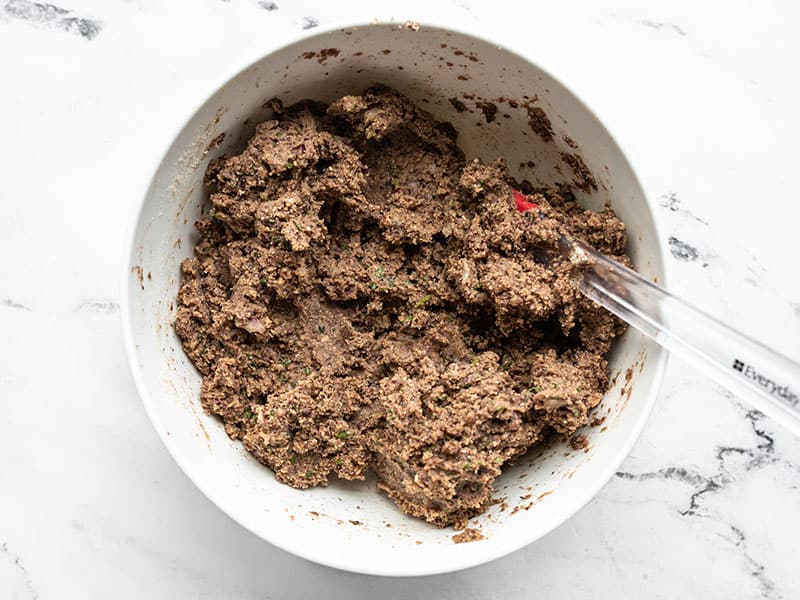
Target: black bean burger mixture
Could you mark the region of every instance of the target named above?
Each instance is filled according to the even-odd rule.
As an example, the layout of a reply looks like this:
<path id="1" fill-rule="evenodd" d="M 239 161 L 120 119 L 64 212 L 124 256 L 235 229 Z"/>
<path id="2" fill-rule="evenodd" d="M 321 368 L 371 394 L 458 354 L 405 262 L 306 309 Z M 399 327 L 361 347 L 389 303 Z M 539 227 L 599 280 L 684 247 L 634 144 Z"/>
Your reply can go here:
<path id="1" fill-rule="evenodd" d="M 627 264 L 625 227 L 610 210 L 596 212 L 580 208 L 568 188 L 540 189 L 512 180 L 504 161 L 464 160 L 451 124 L 438 122 L 390 88 L 376 87 L 327 105 L 306 100 L 284 109 L 275 101 L 276 115 L 259 126 L 243 153 L 213 160 L 206 174 L 211 209 L 196 224 L 200 237 L 193 257 L 183 263 L 175 327 L 187 354 L 202 375 L 201 405 L 222 420 L 229 436 L 238 440 L 282 482 L 298 488 L 326 485 L 332 476 L 361 480 L 372 467 L 381 489 L 404 511 L 439 526 L 460 525 L 487 508 L 502 467 L 554 432 L 565 438 L 587 423 L 589 414 L 608 386 L 606 352 L 625 326 L 579 294 L 571 280 L 573 266 L 558 256 L 558 232 L 569 233 Z"/>

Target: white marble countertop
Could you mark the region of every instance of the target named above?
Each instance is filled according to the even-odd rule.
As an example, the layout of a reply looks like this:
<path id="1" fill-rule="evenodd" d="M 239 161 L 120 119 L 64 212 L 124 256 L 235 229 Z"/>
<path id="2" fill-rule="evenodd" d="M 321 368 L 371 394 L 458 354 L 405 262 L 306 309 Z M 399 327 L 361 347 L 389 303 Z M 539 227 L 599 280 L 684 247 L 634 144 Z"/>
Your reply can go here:
<path id="1" fill-rule="evenodd" d="M 237 0 L 53 0 L 59 7 L 22 0 L 0 0 L 0 254 L 0 569 L 0 598 L 391 598 L 800 597 L 797 563 L 800 545 L 800 442 L 677 360 L 671 361 L 657 408 L 621 471 L 587 507 L 544 539 L 502 560 L 458 574 L 406 580 L 356 576 L 304 562 L 255 538 L 219 511 L 182 474 L 155 434 L 136 395 L 123 353 L 117 307 L 122 233 L 146 170 L 179 121 L 221 76 L 276 42 L 333 19 L 384 16 L 425 19 L 426 3 L 380 3 Z M 795 358 L 800 358 L 800 284 L 795 243 L 800 221 L 796 140 L 800 139 L 800 82 L 792 56 L 800 55 L 797 3 L 781 0 L 758 7 L 747 1 L 700 3 L 687 0 L 643 4 L 632 0 L 545 2 L 523 15 L 508 2 L 460 1 L 439 5 L 457 19 L 475 20 L 496 34 L 524 40 L 532 56 L 589 101 L 634 157 L 672 252 L 670 272 L 674 290 Z"/>

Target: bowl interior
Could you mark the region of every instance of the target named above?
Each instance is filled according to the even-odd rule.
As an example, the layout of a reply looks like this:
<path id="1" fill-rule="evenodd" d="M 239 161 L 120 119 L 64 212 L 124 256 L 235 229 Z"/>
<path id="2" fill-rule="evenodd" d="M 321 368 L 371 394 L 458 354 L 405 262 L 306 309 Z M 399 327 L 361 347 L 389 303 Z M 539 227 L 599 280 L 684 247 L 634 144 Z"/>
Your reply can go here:
<path id="1" fill-rule="evenodd" d="M 375 490 L 374 483 L 332 482 L 328 488 L 299 491 L 281 484 L 237 443 L 228 439 L 219 421 L 204 414 L 198 401 L 200 377 L 185 356 L 172 327 L 181 260 L 191 255 L 196 238 L 192 225 L 207 203 L 202 181 L 207 162 L 218 155 L 239 151 L 257 123 L 271 116 L 265 102 L 276 95 L 287 105 L 304 98 L 329 101 L 379 82 L 393 86 L 440 119 L 454 123 L 465 155 L 490 160 L 504 156 L 514 176 L 542 183 L 570 181 L 574 176 L 561 153 L 579 154 L 598 180 L 598 191 L 579 197 L 584 206 L 598 208 L 608 201 L 628 228 L 630 253 L 640 272 L 663 281 L 662 258 L 651 210 L 625 156 L 593 114 L 556 80 L 523 58 L 475 36 L 423 25 L 419 30 L 394 24 L 372 24 L 322 32 L 267 55 L 222 86 L 193 114 L 166 153 L 148 188 L 133 236 L 123 305 L 126 339 L 135 380 L 155 426 L 180 466 L 215 503 L 252 532 L 287 550 L 319 562 L 354 571 L 399 575 L 445 572 L 493 559 L 537 539 L 578 510 L 608 479 L 632 445 L 651 406 L 664 364 L 662 349 L 632 330 L 616 343 L 610 360 L 615 382 L 594 414 L 603 424 L 585 428 L 589 449 L 576 451 L 561 443 L 528 455 L 497 481 L 497 497 L 506 499 L 473 522 L 487 538 L 480 542 L 454 545 L 451 529 L 441 530 L 399 513 L 391 502 Z M 531 127 L 525 102 L 542 109 L 550 121 L 554 136 L 548 143 Z M 491 101 L 499 110 L 490 123 L 475 105 L 479 100 Z"/>

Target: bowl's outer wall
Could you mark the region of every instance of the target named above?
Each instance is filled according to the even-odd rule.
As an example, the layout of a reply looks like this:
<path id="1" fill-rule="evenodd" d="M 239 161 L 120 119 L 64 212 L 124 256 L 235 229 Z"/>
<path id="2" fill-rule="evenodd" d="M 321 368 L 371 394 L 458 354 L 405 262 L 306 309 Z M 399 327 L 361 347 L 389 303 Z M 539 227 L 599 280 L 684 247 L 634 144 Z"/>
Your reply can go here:
<path id="1" fill-rule="evenodd" d="M 219 421 L 202 413 L 198 398 L 200 378 L 184 354 L 172 327 L 181 261 L 191 255 L 196 238 L 192 225 L 206 204 L 202 178 L 209 159 L 239 150 L 256 124 L 271 115 L 264 102 L 277 95 L 286 105 L 304 98 L 329 101 L 377 82 L 390 84 L 437 117 L 454 123 L 466 156 L 492 160 L 504 156 L 514 176 L 532 179 L 535 175 L 521 163 L 534 162 L 536 182 L 549 183 L 571 178 L 570 169 L 560 161 L 559 152 L 575 152 L 562 138 L 568 134 L 600 183 L 599 192 L 579 197 L 587 207 L 600 208 L 608 201 L 628 228 L 630 253 L 639 271 L 663 281 L 662 255 L 652 211 L 626 158 L 595 116 L 555 79 L 526 60 L 478 38 L 425 26 L 416 31 L 394 25 L 375 24 L 323 32 L 269 54 L 224 85 L 193 115 L 168 150 L 147 191 L 133 235 L 125 287 L 123 323 L 134 376 L 152 421 L 173 456 L 195 483 L 230 516 L 261 537 L 289 551 L 329 565 L 360 572 L 399 575 L 445 572 L 485 562 L 533 541 L 576 512 L 601 488 L 630 449 L 651 407 L 664 365 L 663 350 L 633 330 L 616 343 L 610 362 L 612 375 L 632 369 L 632 382 L 620 375 L 594 415 L 607 417 L 602 426 L 584 428 L 590 445 L 587 453 L 559 445 L 508 469 L 497 485 L 497 497 L 506 497 L 507 510 L 498 505 L 475 521 L 488 538 L 478 543 L 453 545 L 451 529 L 441 530 L 400 514 L 371 484 L 333 483 L 329 488 L 299 491 L 277 483 L 271 473 L 226 436 Z M 534 99 L 548 113 L 556 136 L 547 144 L 529 128 L 526 110 L 498 102 L 498 117 L 490 124 L 465 94 L 485 98 Z M 301 55 L 333 47 L 339 54 L 322 60 Z M 458 96 L 471 110 L 458 113 L 449 99 Z"/>

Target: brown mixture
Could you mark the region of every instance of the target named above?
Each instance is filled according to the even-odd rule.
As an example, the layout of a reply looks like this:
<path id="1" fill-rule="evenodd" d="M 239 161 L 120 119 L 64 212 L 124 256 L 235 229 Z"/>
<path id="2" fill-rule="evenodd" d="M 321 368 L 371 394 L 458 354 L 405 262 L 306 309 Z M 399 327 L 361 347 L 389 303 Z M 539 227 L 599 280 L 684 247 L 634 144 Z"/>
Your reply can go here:
<path id="1" fill-rule="evenodd" d="M 485 537 L 479 530 L 467 527 L 463 531 L 459 533 L 452 536 L 453 542 L 457 544 L 483 540 Z"/>
<path id="2" fill-rule="evenodd" d="M 588 421 L 588 412 L 599 402 L 607 386 L 605 354 L 624 326 L 579 294 L 570 280 L 572 266 L 558 257 L 557 232 L 572 234 L 625 263 L 625 227 L 611 211 L 595 212 L 579 208 L 568 188 L 538 189 L 512 179 L 502 158 L 490 164 L 464 160 L 451 125 L 438 122 L 390 88 L 376 87 L 327 105 L 306 101 L 278 111 L 272 120 L 261 123 L 242 154 L 213 160 L 207 172 L 211 209 L 196 225 L 200 235 L 194 257 L 183 262 L 176 328 L 186 352 L 203 376 L 201 397 L 204 408 L 222 419 L 228 434 L 274 471 L 278 480 L 300 489 L 327 484 L 331 476 L 361 480 L 370 467 L 377 473 L 379 487 L 405 512 L 440 526 L 460 524 L 487 508 L 502 467 L 554 432 L 566 439 Z M 512 189 L 521 190 L 539 209 L 519 212 Z"/>

